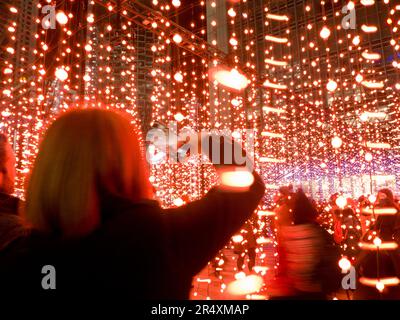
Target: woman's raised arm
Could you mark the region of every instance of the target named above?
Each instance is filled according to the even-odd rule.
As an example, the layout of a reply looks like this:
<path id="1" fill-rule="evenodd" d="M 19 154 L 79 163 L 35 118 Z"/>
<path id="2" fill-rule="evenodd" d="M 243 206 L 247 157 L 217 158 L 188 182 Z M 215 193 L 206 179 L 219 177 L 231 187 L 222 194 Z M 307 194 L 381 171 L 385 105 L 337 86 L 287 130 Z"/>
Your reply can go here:
<path id="1" fill-rule="evenodd" d="M 254 170 L 252 174 L 254 178 L 252 184 L 244 188 L 242 187 L 218 186 L 210 190 L 206 196 L 201 199 L 180 207 L 164 210 L 163 218 L 167 234 L 168 247 L 176 263 L 184 264 L 184 269 L 193 271 L 193 275 L 200 271 L 217 253 L 229 240 L 232 235 L 239 229 L 252 214 L 257 207 L 265 191 L 265 186 L 260 176 Z M 226 155 L 221 157 L 220 162 L 215 164 L 218 172 L 233 172 L 235 169 L 235 163 L 225 164 Z M 224 144 L 221 144 L 221 153 L 229 149 L 225 140 Z"/>

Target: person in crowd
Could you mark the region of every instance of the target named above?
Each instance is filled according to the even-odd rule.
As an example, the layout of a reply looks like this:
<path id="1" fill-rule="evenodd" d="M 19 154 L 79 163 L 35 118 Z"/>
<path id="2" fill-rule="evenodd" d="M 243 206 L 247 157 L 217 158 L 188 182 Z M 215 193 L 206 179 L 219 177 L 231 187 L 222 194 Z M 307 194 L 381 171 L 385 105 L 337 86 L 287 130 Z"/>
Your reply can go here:
<path id="1" fill-rule="evenodd" d="M 324 201 L 319 203 L 317 210 L 318 212 L 318 216 L 317 220 L 318 224 L 325 228 L 327 230 L 333 229 L 332 228 L 333 218 L 331 208 L 328 201 Z"/>
<path id="2" fill-rule="evenodd" d="M 362 235 L 361 223 L 353 209 L 350 206 L 342 210 L 342 224 L 344 227 L 344 254 L 350 256 L 354 256 L 358 251 L 358 244 Z"/>
<path id="3" fill-rule="evenodd" d="M 285 267 L 285 248 L 281 245 L 282 243 L 281 239 L 283 235 L 283 227 L 287 226 L 292 224 L 293 215 L 294 197 L 293 187 L 290 185 L 288 186 L 283 186 L 279 188 L 279 191 L 275 197 L 274 201 L 276 205 L 274 209 L 275 214 L 274 227 L 276 234 L 276 238 L 278 243 L 277 247 L 278 259 L 278 277 L 282 276 L 281 283 L 285 282 L 285 276 L 286 272 Z"/>
<path id="4" fill-rule="evenodd" d="M 21 219 L 17 216 L 21 203 L 21 201 L 16 197 L 12 195 L 14 193 L 15 173 L 15 158 L 13 150 L 5 134 L 0 134 L 0 251 L 7 247 L 10 243 L 26 234 L 26 229 L 23 225 Z"/>
<path id="5" fill-rule="evenodd" d="M 294 197 L 295 193 L 293 191 L 293 187 L 290 185 L 286 186 L 280 187 L 279 191 L 275 197 L 274 201 L 276 205 L 274 209 L 275 215 L 275 226 L 277 233 L 278 238 L 279 236 L 281 227 L 291 224 L 293 211 Z"/>
<path id="6" fill-rule="evenodd" d="M 378 250 L 362 250 L 357 258 L 356 269 L 359 277 L 378 280 L 385 278 L 400 278 L 400 251 L 398 247 L 395 249 L 388 250 L 382 249 Z M 365 234 L 362 239 L 364 243 L 374 244 L 377 240 L 383 243 L 391 243 L 395 242 L 399 247 L 400 243 L 398 237 L 400 227 L 399 222 L 399 209 L 395 203 L 393 193 L 388 189 L 383 189 L 378 192 L 375 208 L 380 209 L 386 208 L 396 209 L 398 213 L 387 215 L 378 215 L 375 222 Z M 355 299 L 393 299 L 397 300 L 400 299 L 400 286 L 384 286 L 380 291 L 374 286 L 370 286 L 360 283 L 355 294 Z"/>
<path id="7" fill-rule="evenodd" d="M 253 181 L 248 187 L 221 184 L 210 190 L 202 199 L 171 209 L 163 209 L 154 201 L 147 171 L 136 131 L 129 119 L 121 114 L 106 110 L 85 109 L 71 111 L 63 115 L 51 124 L 42 141 L 31 174 L 26 194 L 26 205 L 24 216 L 32 231 L 29 236 L 10 245 L 0 256 L 0 281 L 4 290 L 32 293 L 42 289 L 43 281 L 42 267 L 46 265 L 54 266 L 56 273 L 56 292 L 90 292 L 109 295 L 128 290 L 130 299 L 188 299 L 192 279 L 218 252 L 240 228 L 255 210 L 265 191 L 265 186 L 258 174 L 252 173 Z M 218 174 L 238 169 L 239 163 L 225 161 L 225 152 L 238 144 L 232 140 L 230 144 L 224 139 L 220 147 L 221 157 L 214 164 Z M 46 284 L 51 288 L 55 285 L 50 281 Z M 209 155 L 209 150 L 202 150 Z"/>
<path id="8" fill-rule="evenodd" d="M 400 209 L 397 205 L 393 194 L 390 189 L 385 188 L 380 190 L 377 195 L 377 198 L 375 207 L 380 208 L 395 208 L 398 214 L 385 216 L 386 215 L 378 216 L 376 222 L 372 229 L 380 231 L 380 236 L 386 239 L 396 237 L 400 230 L 399 218 L 400 216 Z"/>
<path id="9" fill-rule="evenodd" d="M 235 252 L 238 256 L 237 263 L 237 268 L 239 272 L 243 270 L 245 265 L 245 260 L 246 254 L 248 257 L 248 269 L 251 273 L 255 265 L 256 255 L 256 248 L 257 246 L 256 237 L 253 231 L 254 227 L 251 221 L 252 220 L 248 220 L 244 226 L 241 233 L 243 237 L 243 241 L 237 244 L 237 247 L 235 248 Z"/>
<path id="10" fill-rule="evenodd" d="M 337 264 L 339 260 L 340 256 L 339 250 L 328 233 L 316 222 L 318 213 L 302 190 L 299 190 L 295 196 L 292 220 L 292 225 L 287 225 L 282 227 L 282 233 L 280 240 L 285 252 L 285 261 L 281 262 L 285 264 L 286 279 L 281 278 L 277 278 L 270 288 L 270 295 L 272 299 L 326 299 L 328 295 L 339 288 L 341 275 L 340 270 Z M 282 280 L 286 284 L 282 287 Z"/>
<path id="11" fill-rule="evenodd" d="M 342 225 L 342 218 L 341 220 L 342 210 L 338 207 L 334 208 L 330 210 L 332 218 L 331 219 L 333 223 L 333 238 L 336 244 L 340 245 L 343 241 L 344 239 Z"/>
<path id="12" fill-rule="evenodd" d="M 228 258 L 224 253 L 224 248 L 219 251 L 219 252 L 210 262 L 212 272 L 210 272 L 216 276 L 214 277 L 220 278 L 221 276 L 221 272 L 224 270 L 225 264 L 228 260 Z"/>
<path id="13" fill-rule="evenodd" d="M 362 235 L 361 224 L 355 213 L 351 207 L 347 207 L 342 210 L 336 209 L 334 213 L 335 218 L 334 219 L 335 222 L 334 227 L 334 236 L 335 242 L 341 246 L 343 255 L 354 260 L 360 250 L 358 244 Z"/>

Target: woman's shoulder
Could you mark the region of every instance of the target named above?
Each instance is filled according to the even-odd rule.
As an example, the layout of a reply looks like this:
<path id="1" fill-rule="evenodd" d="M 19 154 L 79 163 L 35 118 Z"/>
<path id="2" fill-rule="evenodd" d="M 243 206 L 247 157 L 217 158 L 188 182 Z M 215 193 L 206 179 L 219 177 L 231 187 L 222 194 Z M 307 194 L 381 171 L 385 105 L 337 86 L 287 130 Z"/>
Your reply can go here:
<path id="1" fill-rule="evenodd" d="M 115 200 L 115 202 L 103 208 L 102 214 L 103 222 L 108 223 L 112 221 L 125 221 L 127 224 L 130 220 L 137 223 L 143 220 L 155 219 L 162 211 L 162 210 L 158 202 L 153 200 L 145 200 L 137 201 L 133 202 L 127 199 L 119 198 Z"/>
<path id="2" fill-rule="evenodd" d="M 136 201 L 122 197 L 113 196 L 111 197 L 105 197 L 101 202 L 102 212 L 103 218 L 106 218 L 114 216 L 117 214 L 136 211 L 134 212 L 138 213 L 145 211 L 153 211 L 158 209 L 161 207 L 157 201 L 149 199 L 144 199 Z"/>

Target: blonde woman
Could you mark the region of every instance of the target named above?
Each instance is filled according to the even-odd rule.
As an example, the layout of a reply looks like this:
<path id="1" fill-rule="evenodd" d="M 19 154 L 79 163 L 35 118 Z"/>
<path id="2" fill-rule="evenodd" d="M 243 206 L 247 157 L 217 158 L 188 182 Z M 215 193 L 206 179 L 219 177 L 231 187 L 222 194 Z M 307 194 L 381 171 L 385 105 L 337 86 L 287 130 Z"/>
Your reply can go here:
<path id="1" fill-rule="evenodd" d="M 129 291 L 129 297 L 145 299 L 187 299 L 192 279 L 217 253 L 252 214 L 264 193 L 264 185 L 258 175 L 254 173 L 254 181 L 250 188 L 237 190 L 215 187 L 202 199 L 177 208 L 164 210 L 154 201 L 145 162 L 139 144 L 137 134 L 127 118 L 116 112 L 92 109 L 71 111 L 58 119 L 50 126 L 40 146 L 27 189 L 25 217 L 33 231 L 31 236 L 9 248 L 0 259 L 0 276 L 4 278 L 2 287 L 7 287 L 7 279 L 12 279 L 8 285 L 14 289 L 27 292 L 42 290 L 42 269 L 44 265 L 54 266 L 56 273 L 56 292 L 92 292 L 110 294 L 121 291 Z M 217 171 L 226 166 L 218 164 Z"/>

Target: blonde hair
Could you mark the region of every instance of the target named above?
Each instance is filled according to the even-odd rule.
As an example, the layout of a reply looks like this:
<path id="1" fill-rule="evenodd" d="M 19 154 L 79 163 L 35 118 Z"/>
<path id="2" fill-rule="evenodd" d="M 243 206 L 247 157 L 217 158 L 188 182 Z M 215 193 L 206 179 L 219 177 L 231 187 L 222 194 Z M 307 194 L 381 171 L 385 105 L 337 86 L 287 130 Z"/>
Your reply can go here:
<path id="1" fill-rule="evenodd" d="M 147 169 L 138 139 L 138 134 L 127 118 L 116 112 L 96 109 L 73 110 L 59 117 L 48 129 L 39 148 L 38 154 L 31 174 L 26 193 L 26 199 L 25 218 L 32 227 L 41 231 L 57 233 L 64 237 L 73 237 L 86 235 L 93 231 L 101 222 L 101 201 L 103 197 L 108 195 L 121 197 L 136 201 L 152 198 L 152 190 L 149 182 Z"/>

